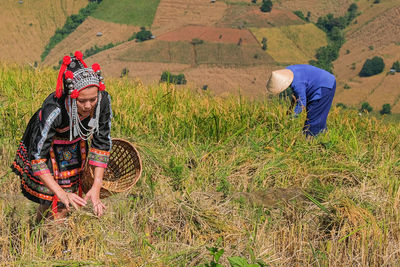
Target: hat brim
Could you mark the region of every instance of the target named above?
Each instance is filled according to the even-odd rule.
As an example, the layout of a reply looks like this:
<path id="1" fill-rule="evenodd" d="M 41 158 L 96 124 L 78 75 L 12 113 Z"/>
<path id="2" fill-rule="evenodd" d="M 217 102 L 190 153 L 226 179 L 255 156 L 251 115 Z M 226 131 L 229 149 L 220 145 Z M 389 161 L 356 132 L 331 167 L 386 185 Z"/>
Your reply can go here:
<path id="1" fill-rule="evenodd" d="M 281 69 L 272 72 L 270 77 L 268 80 L 266 87 L 268 93 L 277 94 L 283 91 L 289 87 L 293 81 L 294 75 L 292 71 L 288 69 Z"/>

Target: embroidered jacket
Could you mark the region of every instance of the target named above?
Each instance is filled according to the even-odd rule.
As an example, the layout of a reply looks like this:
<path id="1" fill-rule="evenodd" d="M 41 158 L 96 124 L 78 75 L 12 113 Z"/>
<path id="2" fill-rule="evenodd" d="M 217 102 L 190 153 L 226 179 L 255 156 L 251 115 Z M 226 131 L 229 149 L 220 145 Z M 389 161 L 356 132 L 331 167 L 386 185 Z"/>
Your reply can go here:
<path id="1" fill-rule="evenodd" d="M 91 141 L 91 146 L 88 153 L 88 142 L 84 140 L 79 136 L 75 136 L 70 140 L 68 105 L 66 97 L 55 98 L 54 93 L 50 94 L 43 103 L 42 107 L 34 114 L 28 124 L 17 152 L 16 158 L 12 166 L 13 171 L 21 177 L 21 187 L 25 196 L 34 201 L 39 202 L 41 200 L 52 200 L 53 193 L 43 184 L 38 176 L 47 173 L 51 173 L 62 188 L 67 191 L 76 192 L 79 181 L 79 175 L 87 158 L 91 165 L 106 168 L 108 162 L 112 144 L 110 135 L 112 114 L 110 95 L 105 91 L 101 91 L 102 96 L 100 104 L 99 126 L 99 130 L 94 132 Z M 82 125 L 81 129 L 83 133 L 87 133 L 89 121 L 91 120 L 91 116 L 81 118 Z"/>

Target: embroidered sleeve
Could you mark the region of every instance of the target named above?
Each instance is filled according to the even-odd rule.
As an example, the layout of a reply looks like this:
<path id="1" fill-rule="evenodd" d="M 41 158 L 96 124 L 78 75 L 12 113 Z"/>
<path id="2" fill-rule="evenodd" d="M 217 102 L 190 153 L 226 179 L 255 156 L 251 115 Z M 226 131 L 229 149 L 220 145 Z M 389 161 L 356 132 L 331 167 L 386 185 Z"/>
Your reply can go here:
<path id="1" fill-rule="evenodd" d="M 46 163 L 46 159 L 41 159 L 37 160 L 32 160 L 31 163 L 33 173 L 35 176 L 39 176 L 48 173 L 50 173 L 50 171 L 47 166 Z"/>
<path id="2" fill-rule="evenodd" d="M 55 125 L 59 122 L 60 116 L 61 111 L 59 107 L 55 106 L 46 106 L 41 109 L 39 113 L 38 125 L 32 133 L 32 139 L 31 148 L 29 152 L 32 165 L 32 167 L 37 166 L 37 171 L 41 172 L 44 171 L 43 167 L 47 164 L 42 160 L 48 158 L 50 148 L 53 137 L 56 133 L 55 129 Z"/>
<path id="3" fill-rule="evenodd" d="M 99 127 L 99 131 L 94 133 L 91 146 L 98 150 L 107 151 L 111 151 L 112 144 L 110 132 L 111 132 L 111 123 L 112 117 L 111 100 L 110 95 L 106 91 L 102 91 L 102 97 L 100 105 Z"/>
<path id="4" fill-rule="evenodd" d="M 105 168 L 107 168 L 107 165 L 109 160 L 110 152 L 93 148 L 91 148 L 89 152 L 89 158 L 88 156 L 89 164 L 91 165 L 100 167 Z"/>

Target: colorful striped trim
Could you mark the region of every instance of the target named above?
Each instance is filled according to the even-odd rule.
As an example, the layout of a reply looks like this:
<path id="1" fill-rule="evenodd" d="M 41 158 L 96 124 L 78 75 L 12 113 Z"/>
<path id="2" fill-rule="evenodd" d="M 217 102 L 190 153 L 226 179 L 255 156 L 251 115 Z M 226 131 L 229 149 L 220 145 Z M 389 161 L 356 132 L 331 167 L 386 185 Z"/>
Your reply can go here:
<path id="1" fill-rule="evenodd" d="M 41 175 L 50 173 L 50 171 L 46 163 L 46 159 L 39 159 L 37 160 L 33 160 L 31 161 L 32 171 L 35 176 L 39 176 Z"/>
<path id="2" fill-rule="evenodd" d="M 79 141 L 80 139 L 81 141 L 81 137 L 79 137 L 71 141 L 67 140 L 56 139 L 54 140 L 53 141 L 54 144 L 72 144 Z"/>
<path id="3" fill-rule="evenodd" d="M 90 148 L 88 159 L 90 165 L 96 166 L 104 168 L 107 168 L 108 160 L 109 162 L 110 152 L 108 151 L 106 151 L 93 148 Z"/>
<path id="4" fill-rule="evenodd" d="M 97 161 L 89 160 L 89 164 L 95 166 L 103 168 L 107 168 L 108 164 L 99 162 Z"/>

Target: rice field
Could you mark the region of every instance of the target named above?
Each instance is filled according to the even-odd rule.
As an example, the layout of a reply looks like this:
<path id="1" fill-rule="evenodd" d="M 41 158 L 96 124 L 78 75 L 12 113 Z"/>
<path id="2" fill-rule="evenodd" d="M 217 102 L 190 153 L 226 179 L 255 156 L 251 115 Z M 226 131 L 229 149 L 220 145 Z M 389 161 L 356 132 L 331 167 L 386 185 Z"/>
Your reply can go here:
<path id="1" fill-rule="evenodd" d="M 333 108 L 328 119 L 329 131 L 313 140 L 306 140 L 301 132 L 305 114 L 296 120 L 287 116 L 288 101 L 267 97 L 252 101 L 236 96 L 222 98 L 214 97 L 203 91 L 196 91 L 167 84 L 144 86 L 141 82 L 124 79 L 106 81 L 107 89 L 111 95 L 114 114 L 112 136 L 128 139 L 135 144 L 142 158 L 144 171 L 139 183 L 130 191 L 106 198 L 107 212 L 101 219 L 92 215 L 90 207 L 73 212 L 63 224 L 48 222 L 33 224 L 36 206 L 24 198 L 19 191 L 19 180 L 9 169 L 14 153 L 28 120 L 46 96 L 54 90 L 57 73 L 52 70 L 24 68 L 1 65 L 0 70 L 0 158 L 0 261 L 5 266 L 195 266 L 217 262 L 223 266 L 232 266 L 233 259 L 242 262 L 244 266 L 399 266 L 400 212 L 400 127 L 398 123 L 383 122 L 355 111 Z"/>
<path id="2" fill-rule="evenodd" d="M 141 27 L 142 26 L 150 27 L 152 25 L 158 5 L 161 0 L 121 0 L 117 1 L 109 0 L 103 0 L 100 5 L 92 15 L 95 18 L 106 21 L 115 23 L 133 25 Z"/>
<path id="3" fill-rule="evenodd" d="M 319 29 L 313 24 L 303 24 L 301 25 L 294 25 L 269 28 L 250 28 L 250 29 L 260 43 L 264 37 L 267 38 L 267 48 L 266 52 L 276 61 L 282 64 L 307 64 L 311 59 L 315 59 L 315 51 L 320 47 L 328 45 L 325 33 Z"/>

